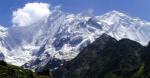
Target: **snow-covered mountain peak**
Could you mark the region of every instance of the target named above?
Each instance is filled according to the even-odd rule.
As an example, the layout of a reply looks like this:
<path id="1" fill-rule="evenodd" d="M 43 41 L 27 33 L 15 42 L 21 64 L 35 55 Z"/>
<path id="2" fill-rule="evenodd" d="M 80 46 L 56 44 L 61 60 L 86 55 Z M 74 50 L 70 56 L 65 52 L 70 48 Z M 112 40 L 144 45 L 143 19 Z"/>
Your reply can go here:
<path id="1" fill-rule="evenodd" d="M 8 29 L 6 28 L 5 27 L 0 25 L 0 30 L 2 30 L 6 31 Z"/>
<path id="2" fill-rule="evenodd" d="M 107 13 L 105 13 L 105 14 L 100 16 L 96 16 L 97 21 L 98 20 L 102 20 L 100 21 L 103 22 L 109 25 L 112 25 L 116 23 L 119 23 L 119 21 L 124 19 L 129 20 L 134 19 L 125 14 L 118 11 L 112 10 L 114 11 L 111 11 Z"/>
<path id="3" fill-rule="evenodd" d="M 96 20 L 98 24 L 100 24 L 104 25 L 103 28 L 104 31 L 105 29 L 106 33 L 107 33 L 113 37 L 119 40 L 123 38 L 128 38 L 132 40 L 137 41 L 143 45 L 147 45 L 150 40 L 150 38 L 149 40 L 150 36 L 147 34 L 150 34 L 150 29 L 149 31 L 150 26 L 150 22 L 148 22 L 144 20 L 142 20 L 136 17 L 132 17 L 120 12 L 116 11 L 112 11 L 110 12 L 109 12 L 101 16 L 96 16 L 95 19 Z M 148 35 L 145 35 L 146 34 Z"/>
<path id="4" fill-rule="evenodd" d="M 0 25 L 0 37 L 6 37 L 8 33 L 7 32 L 7 28 L 5 28 L 5 27 Z"/>
<path id="5" fill-rule="evenodd" d="M 103 15 L 108 15 L 108 16 L 112 15 L 119 16 L 127 16 L 127 15 L 121 12 L 115 10 L 111 11 Z"/>
<path id="6" fill-rule="evenodd" d="M 141 18 L 136 17 L 132 17 L 124 13 L 114 10 L 112 11 L 111 11 L 107 13 L 103 14 L 105 15 L 97 16 L 95 17 L 97 20 L 107 24 L 111 26 L 111 25 L 119 23 L 119 24 L 122 23 L 122 22 L 132 24 L 130 23 L 135 24 L 140 24 L 140 26 L 143 26 L 150 25 L 150 22 L 143 20 L 139 19 Z"/>
<path id="7" fill-rule="evenodd" d="M 131 17 L 123 13 L 116 11 L 112 11 L 100 16 L 91 16 L 80 14 L 74 14 L 62 12 L 61 10 L 53 10 L 52 14 L 46 19 L 37 22 L 29 26 L 21 27 L 13 27 L 6 29 L 2 27 L 0 27 L 0 33 L 1 35 L 1 31 L 7 33 L 7 34 L 0 42 L 0 51 L 4 54 L 6 62 L 21 66 L 25 64 L 29 67 L 35 68 L 40 65 L 44 66 L 43 65 L 49 62 L 50 59 L 56 58 L 62 60 L 68 60 L 72 59 L 77 56 L 80 51 L 84 47 L 93 42 L 97 38 L 103 34 L 105 33 L 119 40 L 123 38 L 127 38 L 138 42 L 144 45 L 148 44 L 150 40 L 150 23 L 137 18 Z"/>

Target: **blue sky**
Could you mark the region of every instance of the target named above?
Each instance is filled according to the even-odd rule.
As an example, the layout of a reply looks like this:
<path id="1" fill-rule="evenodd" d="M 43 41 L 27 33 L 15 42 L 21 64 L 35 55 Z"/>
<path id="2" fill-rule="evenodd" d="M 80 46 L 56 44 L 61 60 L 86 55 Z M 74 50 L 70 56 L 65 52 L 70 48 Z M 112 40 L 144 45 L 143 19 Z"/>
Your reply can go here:
<path id="1" fill-rule="evenodd" d="M 33 2 L 45 2 L 49 3 L 53 6 L 60 5 L 62 6 L 62 10 L 66 12 L 75 13 L 77 13 L 88 10 L 89 9 L 93 9 L 94 11 L 94 15 L 101 15 L 112 10 L 115 10 L 123 12 L 131 16 L 138 17 L 145 20 L 150 21 L 150 0 L 0 0 L 0 25 L 6 26 L 10 26 L 13 24 L 11 23 L 12 17 L 12 12 L 18 8 L 19 8 L 23 7 L 26 3 Z"/>

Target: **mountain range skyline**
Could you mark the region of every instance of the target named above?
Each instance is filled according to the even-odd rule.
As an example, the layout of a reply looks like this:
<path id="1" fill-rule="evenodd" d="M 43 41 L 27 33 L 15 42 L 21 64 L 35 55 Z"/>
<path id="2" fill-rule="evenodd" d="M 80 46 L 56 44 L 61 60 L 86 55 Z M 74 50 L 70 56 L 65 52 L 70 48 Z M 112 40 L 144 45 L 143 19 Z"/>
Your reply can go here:
<path id="1" fill-rule="evenodd" d="M 0 50 L 2 58 L 7 62 L 7 63 L 12 64 L 19 66 L 24 66 L 34 70 L 38 67 L 43 66 L 45 66 L 52 59 L 66 60 L 70 60 L 76 57 L 83 48 L 87 46 L 94 41 L 103 34 L 107 34 L 118 40 L 125 38 L 130 39 L 134 41 L 136 41 L 143 45 L 147 45 L 150 40 L 150 23 L 141 19 L 126 15 L 126 14 L 116 11 L 111 11 L 104 14 L 100 16 L 90 16 L 83 13 L 84 14 L 78 13 L 80 14 L 67 13 L 62 11 L 57 7 L 50 10 L 47 10 L 48 5 L 47 4 L 39 3 L 32 3 L 33 5 L 30 3 L 25 6 L 25 7 L 20 9 L 15 12 L 14 20 L 14 24 L 16 24 L 16 26 L 14 25 L 13 27 L 7 28 L 1 26 L 0 29 Z M 41 15 L 37 19 L 33 18 L 27 18 L 26 16 L 22 16 L 22 14 L 26 14 L 32 17 L 32 16 L 35 17 L 37 15 Z M 35 9 L 35 5 L 36 6 L 40 7 L 37 9 L 41 9 L 42 6 L 43 12 L 39 12 Z M 35 10 L 30 12 L 31 8 Z M 19 20 L 19 19 L 23 19 L 24 20 Z M 30 9 L 28 9 L 29 7 L 30 5 Z M 35 16 L 31 15 L 35 14 Z M 47 13 L 42 13 L 45 12 Z M 41 20 L 36 20 L 39 19 Z"/>
<path id="2" fill-rule="evenodd" d="M 149 5 L 148 3 L 150 2 L 149 0 L 142 1 L 138 0 L 131 1 L 131 0 L 122 1 L 118 0 L 113 1 L 113 0 L 108 1 L 104 0 L 97 0 L 89 1 L 81 0 L 83 1 L 78 0 L 72 1 L 62 0 L 64 1 L 56 0 L 29 0 L 31 1 L 25 0 L 16 0 L 12 1 L 6 0 L 5 1 L 1 1 L 0 4 L 1 5 L 0 10 L 1 17 L 0 20 L 0 25 L 8 27 L 12 26 L 13 12 L 17 10 L 18 9 L 22 8 L 28 3 L 46 3 L 52 6 L 53 7 L 58 6 L 58 5 L 62 7 L 61 10 L 65 12 L 72 13 L 78 13 L 90 10 L 94 12 L 92 13 L 95 15 L 101 15 L 110 11 L 115 10 L 122 12 L 131 16 L 138 17 L 145 20 L 150 21 L 150 17 L 149 19 L 148 15 L 150 12 L 148 9 Z"/>
<path id="3" fill-rule="evenodd" d="M 90 0 L 91 1 L 83 0 L 4 0 L 0 2 L 0 78 L 150 78 L 150 19 L 149 15 L 150 13 L 149 6 L 150 0 L 141 1 L 141 0 Z"/>

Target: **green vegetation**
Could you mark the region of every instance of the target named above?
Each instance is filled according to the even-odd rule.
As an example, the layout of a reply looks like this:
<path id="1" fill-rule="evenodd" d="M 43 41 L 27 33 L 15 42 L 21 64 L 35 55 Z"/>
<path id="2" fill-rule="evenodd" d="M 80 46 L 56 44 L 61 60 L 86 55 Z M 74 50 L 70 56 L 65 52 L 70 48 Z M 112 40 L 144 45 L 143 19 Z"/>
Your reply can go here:
<path id="1" fill-rule="evenodd" d="M 35 75 L 35 78 L 51 78 L 49 76 L 45 75 Z"/>
<path id="2" fill-rule="evenodd" d="M 0 63 L 0 78 L 34 78 L 32 72 L 32 71 L 18 67 L 13 65 L 9 65 L 2 61 Z"/>
<path id="3" fill-rule="evenodd" d="M 133 78 L 141 78 L 144 74 L 144 72 L 145 64 L 142 64 L 137 71 L 136 73 L 135 71 L 135 75 L 134 73 Z"/>
<path id="4" fill-rule="evenodd" d="M 23 69 L 23 68 L 12 65 L 10 65 L 3 61 L 0 61 L 0 78 L 51 78 L 47 75 L 41 75 L 33 73 L 32 71 L 27 69 Z"/>

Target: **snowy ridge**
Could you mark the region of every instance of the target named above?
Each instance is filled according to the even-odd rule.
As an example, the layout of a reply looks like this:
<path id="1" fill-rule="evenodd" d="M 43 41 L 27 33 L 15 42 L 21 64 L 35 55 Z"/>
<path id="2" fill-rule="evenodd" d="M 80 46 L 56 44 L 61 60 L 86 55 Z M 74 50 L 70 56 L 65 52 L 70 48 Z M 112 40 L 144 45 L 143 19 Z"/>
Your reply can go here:
<path id="1" fill-rule="evenodd" d="M 5 60 L 9 63 L 14 64 L 19 66 L 26 65 L 26 67 L 30 67 L 34 69 L 39 66 L 44 66 L 50 59 L 55 58 L 63 60 L 69 60 L 74 58 L 79 52 L 84 47 L 93 42 L 96 38 L 100 37 L 103 33 L 105 33 L 119 40 L 123 38 L 127 38 L 138 42 L 142 44 L 143 45 L 147 45 L 150 40 L 150 22 L 147 22 L 137 18 L 134 18 L 124 14 L 117 11 L 112 11 L 100 16 L 87 16 L 83 14 L 72 14 L 63 12 L 59 10 L 55 10 L 47 19 L 42 20 L 38 21 L 38 22 L 26 27 L 18 27 L 6 28 L 0 27 L 0 40 L 1 38 L 0 48 L 1 54 L 2 52 L 4 56 L 4 60 Z"/>
<path id="2" fill-rule="evenodd" d="M 143 45 L 147 45 L 150 39 L 149 40 L 150 36 L 150 23 L 145 21 L 140 20 L 142 19 L 130 17 L 122 13 L 120 13 L 116 11 L 112 11 L 112 12 L 107 13 L 102 16 L 98 17 L 100 16 L 96 17 L 97 21 L 101 24 L 102 23 L 108 24 L 109 25 L 105 28 L 103 29 L 107 29 L 105 31 L 110 35 L 115 38 L 119 40 L 123 38 L 128 38 L 132 40 L 136 41 L 142 44 Z M 106 28 L 109 27 L 108 29 Z"/>

